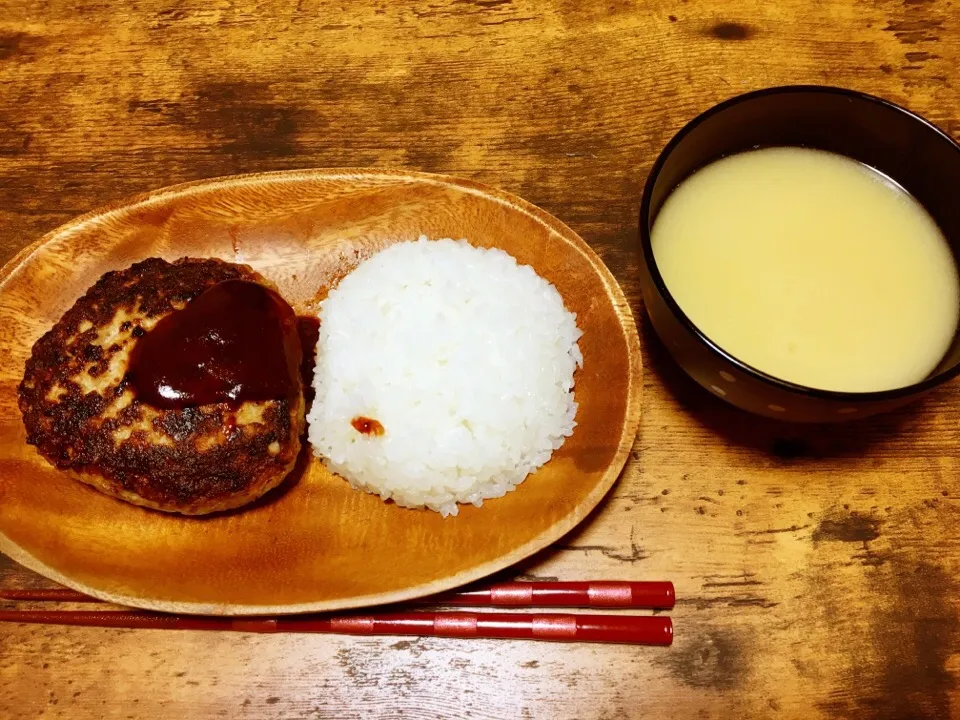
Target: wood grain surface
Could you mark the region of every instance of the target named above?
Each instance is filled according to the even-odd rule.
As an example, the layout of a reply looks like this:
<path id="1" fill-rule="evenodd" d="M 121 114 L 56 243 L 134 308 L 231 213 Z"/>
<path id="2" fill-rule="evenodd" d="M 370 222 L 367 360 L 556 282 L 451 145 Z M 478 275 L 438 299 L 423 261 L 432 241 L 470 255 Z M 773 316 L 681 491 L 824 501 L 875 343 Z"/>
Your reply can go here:
<path id="1" fill-rule="evenodd" d="M 955 137 L 960 133 L 960 99 L 953 81 L 960 62 L 960 16 L 954 2 L 921 0 L 727 1 L 424 0 L 407 3 L 365 0 L 353 3 L 140 0 L 128 3 L 5 1 L 0 18 L 0 254 L 3 260 L 68 218 L 125 195 L 180 181 L 238 172 L 326 166 L 401 167 L 460 175 L 517 193 L 568 223 L 603 256 L 640 314 L 635 235 L 641 185 L 660 148 L 693 114 L 742 91 L 786 83 L 830 83 L 879 94 L 927 116 Z M 0 718 L 360 718 L 371 717 L 578 718 L 941 718 L 960 715 L 960 545 L 956 528 L 960 519 L 960 386 L 955 383 L 899 413 L 830 429 L 791 427 L 742 415 L 693 386 L 668 360 L 641 319 L 646 382 L 641 433 L 625 473 L 601 508 L 583 527 L 510 573 L 516 577 L 672 579 L 677 585 L 676 642 L 670 649 L 499 642 L 136 632 L 13 626 L 0 627 Z M 30 586 L 42 581 L 8 562 L 1 571 L 4 586 Z"/>

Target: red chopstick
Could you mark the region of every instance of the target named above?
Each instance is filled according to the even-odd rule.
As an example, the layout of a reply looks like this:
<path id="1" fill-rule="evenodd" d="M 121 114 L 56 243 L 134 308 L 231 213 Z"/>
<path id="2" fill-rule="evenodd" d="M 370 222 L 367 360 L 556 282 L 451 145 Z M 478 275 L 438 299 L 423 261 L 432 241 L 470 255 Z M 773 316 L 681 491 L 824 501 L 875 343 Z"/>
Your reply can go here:
<path id="1" fill-rule="evenodd" d="M 454 592 L 447 595 L 434 596 L 425 600 L 431 604 L 443 604 L 464 606 L 565 607 L 659 609 L 672 609 L 676 603 L 673 583 L 656 581 L 634 582 L 590 581 L 584 582 L 544 582 L 514 582 L 494 585 L 484 588 Z"/>
<path id="2" fill-rule="evenodd" d="M 287 616 L 275 618 L 252 618 L 181 616 L 139 611 L 36 611 L 0 610 L 0 622 L 9 622 L 145 629 L 211 630 L 267 633 L 286 632 L 330 633 L 356 635 L 408 635 L 465 638 L 497 638 L 618 643 L 666 646 L 672 644 L 673 630 L 670 618 L 657 616 L 483 613 L 457 612 L 444 613 L 422 612 L 322 617 L 310 616 Z"/>
<path id="3" fill-rule="evenodd" d="M 592 581 L 582 582 L 543 582 L 513 582 L 496 584 L 488 587 L 447 593 L 418 600 L 417 604 L 483 607 L 566 607 L 640 609 L 671 609 L 675 603 L 675 591 L 672 583 L 657 581 L 635 582 Z M 0 590 L 0 599 L 19 601 L 100 602 L 96 599 L 72 590 L 59 588 L 28 590 L 16 589 Z"/>

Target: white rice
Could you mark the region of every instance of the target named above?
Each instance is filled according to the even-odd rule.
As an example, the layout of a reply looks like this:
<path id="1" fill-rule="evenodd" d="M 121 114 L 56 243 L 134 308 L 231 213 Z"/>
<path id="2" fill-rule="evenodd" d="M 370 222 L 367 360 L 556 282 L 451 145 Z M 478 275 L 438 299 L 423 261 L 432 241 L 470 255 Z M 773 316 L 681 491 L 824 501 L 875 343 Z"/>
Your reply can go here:
<path id="1" fill-rule="evenodd" d="M 458 514 L 458 503 L 482 504 L 483 499 L 503 496 L 544 463 L 575 429 L 574 372 L 583 362 L 577 342 L 581 333 L 556 288 L 502 250 L 474 248 L 465 241 L 421 239 L 395 244 L 362 263 L 322 303 L 314 385 L 316 393 L 309 419 L 309 441 L 326 466 L 356 487 L 406 507 L 427 507 L 445 516 Z M 383 435 L 363 434 L 351 424 L 356 417 L 377 420 L 383 427 Z"/>

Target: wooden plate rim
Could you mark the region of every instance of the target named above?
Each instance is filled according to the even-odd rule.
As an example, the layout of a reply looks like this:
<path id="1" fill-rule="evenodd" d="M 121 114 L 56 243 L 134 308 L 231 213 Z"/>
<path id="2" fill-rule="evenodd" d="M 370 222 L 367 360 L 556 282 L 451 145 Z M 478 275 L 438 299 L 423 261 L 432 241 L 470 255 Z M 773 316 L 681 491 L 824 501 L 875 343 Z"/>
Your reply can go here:
<path id="1" fill-rule="evenodd" d="M 415 182 L 454 187 L 508 206 L 530 217 L 577 249 L 598 274 L 615 306 L 627 346 L 629 365 L 625 415 L 617 450 L 596 487 L 566 516 L 523 545 L 491 561 L 446 577 L 399 590 L 334 600 L 270 606 L 223 603 L 202 603 L 153 600 L 125 594 L 106 592 L 67 577 L 44 563 L 9 539 L 0 528 L 0 550 L 20 564 L 58 583 L 110 603 L 166 612 L 206 615 L 272 615 L 328 611 L 402 602 L 442 592 L 474 581 L 517 563 L 561 538 L 589 515 L 609 491 L 622 471 L 639 429 L 642 400 L 642 363 L 638 333 L 631 308 L 619 284 L 595 251 L 575 232 L 554 216 L 513 194 L 469 180 L 446 175 L 393 169 L 332 168 L 291 170 L 243 174 L 195 180 L 141 193 L 102 206 L 65 223 L 26 247 L 0 268 L 0 293 L 8 280 L 39 248 L 56 239 L 68 236 L 112 215 L 216 188 L 267 182 L 272 183 L 319 180 L 379 179 Z"/>

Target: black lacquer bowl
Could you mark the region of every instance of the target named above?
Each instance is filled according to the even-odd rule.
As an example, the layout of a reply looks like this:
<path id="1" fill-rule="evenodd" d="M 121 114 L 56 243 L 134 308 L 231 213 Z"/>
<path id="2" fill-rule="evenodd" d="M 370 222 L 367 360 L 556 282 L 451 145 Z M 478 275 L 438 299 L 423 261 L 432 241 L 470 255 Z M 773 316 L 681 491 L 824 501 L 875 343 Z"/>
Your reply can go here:
<path id="1" fill-rule="evenodd" d="M 925 119 L 885 100 L 849 90 L 816 86 L 792 86 L 767 89 L 742 95 L 719 104 L 691 121 L 669 142 L 656 161 L 645 184 L 640 213 L 641 282 L 645 308 L 655 330 L 679 365 L 704 388 L 742 409 L 778 419 L 801 422 L 834 422 L 858 418 L 899 407 L 960 374 L 960 333 L 935 371 L 923 381 L 898 389 L 875 392 L 837 392 L 808 388 L 774 378 L 738 360 L 707 338 L 682 311 L 666 287 L 654 260 L 650 232 L 659 209 L 673 189 L 697 169 L 726 155 L 767 146 L 803 146 L 842 154 L 876 168 L 900 184 L 929 211 L 950 243 L 955 259 L 960 258 L 960 145 Z"/>

